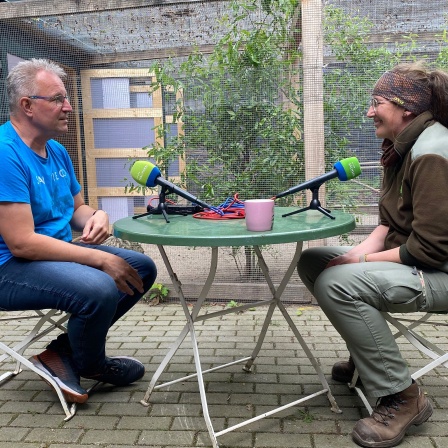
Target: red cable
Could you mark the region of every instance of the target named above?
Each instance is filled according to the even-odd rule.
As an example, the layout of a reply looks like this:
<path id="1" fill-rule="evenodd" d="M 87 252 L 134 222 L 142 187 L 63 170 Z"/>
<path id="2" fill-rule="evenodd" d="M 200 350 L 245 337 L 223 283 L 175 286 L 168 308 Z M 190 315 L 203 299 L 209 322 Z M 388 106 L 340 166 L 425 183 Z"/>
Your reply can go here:
<path id="1" fill-rule="evenodd" d="M 151 204 L 153 201 L 159 200 L 159 196 L 154 196 L 152 197 L 151 197 L 148 203 L 148 205 L 152 206 L 154 209 L 155 208 L 158 206 L 153 206 Z M 165 202 L 172 205 L 176 205 L 176 202 L 169 199 L 166 199 Z"/>
<path id="2" fill-rule="evenodd" d="M 212 210 L 207 209 L 203 211 L 191 215 L 195 218 L 202 219 L 216 220 L 239 219 L 245 219 L 245 212 L 244 207 L 237 207 L 233 205 L 236 204 L 244 205 L 244 202 L 240 200 L 237 192 L 230 203 L 224 207 L 219 206 L 219 207 L 223 213 L 222 215 Z M 148 206 L 154 201 L 158 200 L 159 196 L 155 196 L 150 199 Z M 174 205 L 177 204 L 173 201 L 166 198 L 166 203 Z M 155 208 L 158 206 L 152 206 Z"/>
<path id="3" fill-rule="evenodd" d="M 239 219 L 245 219 L 245 212 L 244 207 L 232 207 L 236 204 L 244 204 L 244 202 L 239 199 L 237 192 L 230 203 L 224 207 L 218 206 L 224 214 L 221 215 L 212 210 L 207 210 L 193 214 L 193 218 L 203 219 L 216 220 Z"/>
<path id="4" fill-rule="evenodd" d="M 207 210 L 193 214 L 194 219 L 195 218 L 215 220 L 238 219 L 245 219 L 245 213 L 244 209 L 238 208 L 230 208 L 225 208 L 223 216 L 211 210 Z"/>

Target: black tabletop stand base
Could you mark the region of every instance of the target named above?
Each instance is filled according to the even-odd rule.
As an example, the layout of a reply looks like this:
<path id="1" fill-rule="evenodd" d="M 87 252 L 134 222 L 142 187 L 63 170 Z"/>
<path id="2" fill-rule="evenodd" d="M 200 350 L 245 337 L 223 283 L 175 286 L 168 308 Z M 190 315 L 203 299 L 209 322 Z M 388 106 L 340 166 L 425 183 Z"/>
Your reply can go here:
<path id="1" fill-rule="evenodd" d="M 164 217 L 166 222 L 169 223 L 168 215 L 166 209 L 166 194 L 170 192 L 168 190 L 166 186 L 162 187 L 158 200 L 159 198 L 159 201 L 158 206 L 144 213 L 132 216 L 132 219 L 136 219 L 142 217 L 154 214 L 162 214 Z"/>
<path id="2" fill-rule="evenodd" d="M 313 191 L 312 192 L 312 199 L 309 205 L 309 206 L 300 209 L 286 214 L 283 214 L 282 217 L 285 217 L 309 210 L 317 210 L 319 211 L 331 219 L 335 219 L 335 217 L 331 215 L 331 211 L 321 206 L 321 204 L 318 197 L 318 193 L 320 185 L 316 187 L 309 190 Z"/>

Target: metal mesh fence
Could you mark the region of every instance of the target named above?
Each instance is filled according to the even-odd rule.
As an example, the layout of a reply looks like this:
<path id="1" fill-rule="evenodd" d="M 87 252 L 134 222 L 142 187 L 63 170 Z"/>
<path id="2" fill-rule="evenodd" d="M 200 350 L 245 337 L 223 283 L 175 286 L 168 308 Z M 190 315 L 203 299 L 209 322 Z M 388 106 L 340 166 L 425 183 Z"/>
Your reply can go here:
<path id="1" fill-rule="evenodd" d="M 446 0 L 402 1 L 339 0 L 335 1 L 161 1 L 96 2 L 104 8 L 96 9 L 88 2 L 69 1 L 61 2 L 31 0 L 0 3 L 0 31 L 1 41 L 0 124 L 10 119 L 4 83 L 9 70 L 22 59 L 48 58 L 62 65 L 68 73 L 67 89 L 73 110 L 68 134 L 59 137 L 72 158 L 87 204 L 107 210 L 112 221 L 145 211 L 149 201 L 157 201 L 157 192 L 134 188 L 128 171 L 133 160 L 152 160 L 162 171 L 165 177 L 215 206 L 238 193 L 240 199 L 266 198 L 328 171 L 337 160 L 356 155 L 362 166 L 362 175 L 348 182 L 331 181 L 322 186 L 319 199 L 330 209 L 346 209 L 357 216 L 359 226 L 353 234 L 317 243 L 336 244 L 360 240 L 376 223 L 376 206 L 381 174 L 378 164 L 380 144 L 366 115 L 372 85 L 381 73 L 400 61 L 422 59 L 447 69 Z M 264 294 L 259 287 L 259 273 L 251 253 L 241 247 L 223 251 L 212 296 L 218 300 L 234 300 L 236 296 L 257 299 Z M 194 298 L 207 274 L 208 254 L 205 249 L 182 249 L 168 248 L 188 295 Z M 274 281 L 278 281 L 288 262 L 291 248 L 288 244 L 264 248 Z M 298 277 L 293 278 L 284 297 L 290 301 L 306 301 Z M 283 205 L 306 206 L 310 199 L 308 190 L 281 199 Z M 169 285 L 170 279 L 161 267 L 158 281 Z M 143 247 L 162 266 L 154 247 Z"/>

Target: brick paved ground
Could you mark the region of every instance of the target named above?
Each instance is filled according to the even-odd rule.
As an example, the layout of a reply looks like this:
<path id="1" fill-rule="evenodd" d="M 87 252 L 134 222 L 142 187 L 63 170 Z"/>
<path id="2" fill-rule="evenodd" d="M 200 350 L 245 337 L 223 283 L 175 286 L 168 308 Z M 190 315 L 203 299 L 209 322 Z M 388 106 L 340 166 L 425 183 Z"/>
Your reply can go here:
<path id="1" fill-rule="evenodd" d="M 116 324 L 108 340 L 108 354 L 135 355 L 147 365 L 147 372 L 143 380 L 129 387 L 115 388 L 104 386 L 93 394 L 86 404 L 79 406 L 77 414 L 71 421 L 64 422 L 62 408 L 48 385 L 30 371 L 24 371 L 17 377 L 5 383 L 0 390 L 0 448 L 21 448 L 104 447 L 113 448 L 142 447 L 211 447 L 202 416 L 197 384 L 194 379 L 173 385 L 153 393 L 148 408 L 140 404 L 153 372 L 184 324 L 183 314 L 179 304 L 169 304 L 152 307 L 142 303 Z M 268 411 L 274 406 L 300 398 L 301 394 L 319 390 L 321 386 L 309 363 L 280 314 L 276 312 L 252 374 L 243 372 L 240 364 L 205 375 L 210 414 L 217 431 L 251 417 Z M 220 447 L 337 448 L 357 446 L 351 441 L 350 432 L 355 422 L 365 414 L 359 399 L 348 391 L 347 387 L 330 381 L 332 391 L 343 413 L 337 414 L 331 412 L 325 395 L 219 437 Z M 258 308 L 238 314 L 230 314 L 198 324 L 198 330 L 203 366 L 207 368 L 249 355 L 253 349 L 265 310 Z M 410 448 L 448 447 L 448 391 L 446 373 L 442 370 L 424 377 L 421 381 L 436 409 L 429 423 L 411 429 L 402 446 Z M 299 311 L 296 305 L 288 310 L 328 376 L 334 362 L 347 356 L 345 346 L 318 307 L 309 307 Z M 193 355 L 186 341 L 170 364 L 164 379 L 175 378 L 193 371 Z M 1 326 L 0 333 L 2 340 L 13 341 L 28 327 L 24 324 L 15 323 Z M 422 357 L 403 342 L 402 348 L 413 369 L 423 364 Z M 446 332 L 427 327 L 426 333 L 436 337 L 447 346 Z M 214 305 L 213 310 L 223 305 Z"/>

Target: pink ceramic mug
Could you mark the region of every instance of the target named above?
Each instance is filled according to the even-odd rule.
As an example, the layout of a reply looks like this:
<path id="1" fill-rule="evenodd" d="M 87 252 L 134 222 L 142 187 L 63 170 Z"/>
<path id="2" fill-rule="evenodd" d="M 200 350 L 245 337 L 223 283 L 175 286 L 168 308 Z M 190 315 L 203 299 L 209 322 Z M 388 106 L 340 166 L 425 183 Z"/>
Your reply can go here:
<path id="1" fill-rule="evenodd" d="M 244 201 L 245 209 L 245 218 L 247 230 L 252 231 L 267 231 L 272 230 L 274 217 L 274 200 L 270 199 L 255 199 Z"/>

